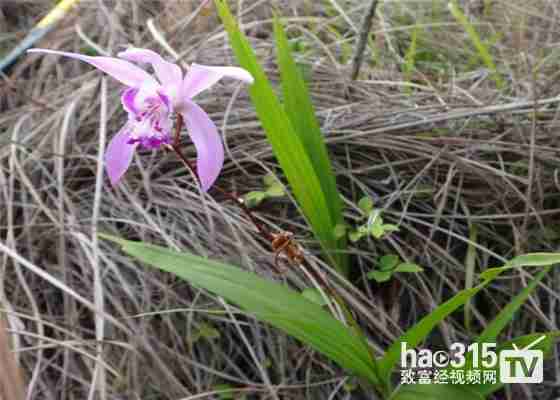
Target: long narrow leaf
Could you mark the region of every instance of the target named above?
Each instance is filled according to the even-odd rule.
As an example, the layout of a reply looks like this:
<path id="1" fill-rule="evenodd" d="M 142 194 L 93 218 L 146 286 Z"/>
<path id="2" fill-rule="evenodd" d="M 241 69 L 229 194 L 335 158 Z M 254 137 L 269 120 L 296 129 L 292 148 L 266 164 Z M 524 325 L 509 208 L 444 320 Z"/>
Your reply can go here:
<path id="1" fill-rule="evenodd" d="M 463 385 L 443 384 L 421 385 L 417 384 L 401 386 L 393 400 L 406 400 L 415 394 L 419 395 L 423 393 L 424 399 L 444 399 L 451 391 L 455 391 L 458 397 L 453 398 L 477 399 L 485 398 L 490 394 L 500 389 L 504 384 L 499 382 L 492 384 Z M 521 307 L 540 282 L 549 271 L 551 267 L 546 267 L 510 302 L 484 330 L 477 339 L 476 343 L 495 343 L 499 334 L 511 320 L 516 311 Z M 496 350 L 498 357 L 501 351 L 513 349 L 515 344 L 518 348 L 524 348 L 544 335 L 546 339 L 536 345 L 532 350 L 541 350 L 545 354 L 549 353 L 555 338 L 560 336 L 560 332 L 548 332 L 546 333 L 529 335 L 516 338 L 499 346 Z M 517 257 L 509 262 L 516 266 L 525 265 L 529 263 L 541 265 L 555 260 L 554 255 L 550 254 L 545 256 L 540 257 L 534 257 L 527 255 Z M 473 362 L 472 353 L 467 356 L 465 370 L 473 369 Z M 508 268 L 498 268 L 493 271 L 498 274 L 508 270 Z M 498 364 L 493 368 L 499 378 Z"/>
<path id="2" fill-rule="evenodd" d="M 560 253 L 529 253 L 527 254 L 518 256 L 506 263 L 503 267 L 487 269 L 480 275 L 481 279 L 488 280 L 494 279 L 498 275 L 506 271 L 517 268 L 526 267 L 549 266 L 556 264 L 560 264 Z"/>
<path id="3" fill-rule="evenodd" d="M 250 72 L 256 80 L 249 90 L 254 106 L 264 130 L 283 171 L 289 182 L 300 207 L 330 260 L 341 272 L 346 273 L 346 268 L 342 258 L 338 240 L 335 233 L 335 227 L 340 221 L 330 210 L 336 208 L 336 203 L 331 204 L 333 197 L 333 189 L 329 186 L 325 187 L 317 170 L 314 165 L 303 139 L 296 131 L 292 122 L 285 111 L 248 41 L 246 37 L 240 30 L 225 1 L 221 0 L 215 0 L 218 12 L 229 36 L 230 42 L 239 64 Z"/>
<path id="4" fill-rule="evenodd" d="M 542 351 L 545 358 L 548 358 L 552 353 L 555 341 L 560 337 L 560 331 L 551 331 L 553 332 L 537 333 L 519 337 L 504 343 L 499 346 L 496 352 L 499 356 L 500 352 L 517 348 L 522 349 L 532 344 L 543 336 L 546 338 L 535 345 L 531 347 L 531 350 L 538 350 Z M 499 381 L 494 384 L 488 384 L 470 385 L 470 390 L 486 397 L 498 390 L 502 388 L 505 385 Z M 498 369 L 496 366 L 497 376 L 499 376 Z"/>
<path id="5" fill-rule="evenodd" d="M 307 87 L 301 73 L 296 64 L 291 53 L 288 40 L 279 19 L 274 18 L 274 30 L 276 38 L 277 54 L 281 77 L 285 110 L 296 132 L 301 138 L 308 154 L 328 197 L 329 210 L 332 220 L 342 223 L 342 207 L 339 193 L 336 186 L 336 179 L 330 161 L 321 129 L 315 114 L 315 110 Z"/>
<path id="6" fill-rule="evenodd" d="M 401 385 L 395 392 L 390 400 L 411 400 L 419 398 L 423 400 L 447 400 L 451 398 L 454 400 L 476 400 L 485 399 L 490 395 L 504 386 L 500 381 L 495 383 L 462 385 L 442 384 L 421 384 Z M 500 353 L 505 350 L 511 350 L 516 347 L 521 349 L 533 343 L 543 336 L 546 338 L 530 349 L 543 351 L 545 357 L 549 356 L 552 352 L 554 342 L 560 335 L 560 331 L 552 331 L 554 332 L 537 333 L 519 337 L 500 345 L 496 350 L 496 354 L 498 358 Z M 494 368 L 484 370 L 487 371 L 494 370 L 499 379 L 498 365 Z"/>
<path id="7" fill-rule="evenodd" d="M 236 304 L 260 320 L 267 322 L 309 345 L 347 370 L 375 384 L 377 381 L 369 351 L 365 344 L 348 328 L 318 305 L 306 299 L 297 292 L 232 266 L 186 253 L 181 253 L 145 243 L 128 241 L 110 236 L 101 235 L 105 238 L 121 245 L 124 252 L 161 270 L 172 273 L 195 286 L 212 292 Z"/>
<path id="8" fill-rule="evenodd" d="M 474 288 L 461 291 L 449 300 L 439 306 L 416 324 L 391 345 L 379 363 L 379 377 L 387 384 L 390 380 L 391 373 L 401 355 L 401 343 L 406 342 L 408 348 L 413 348 L 422 342 L 441 321 L 464 304 L 468 300 L 482 289 L 485 285 L 480 285 Z"/>
<path id="9" fill-rule="evenodd" d="M 480 275 L 484 280 L 481 284 L 471 289 L 466 289 L 458 293 L 448 301 L 440 305 L 433 311 L 410 329 L 390 346 L 382 359 L 379 363 L 379 376 L 386 385 L 390 380 L 390 375 L 401 354 L 401 343 L 406 342 L 409 348 L 415 347 L 424 340 L 435 327 L 445 318 L 468 301 L 473 296 L 502 273 L 516 267 L 523 266 L 543 266 L 552 264 L 560 260 L 560 254 L 546 253 L 534 253 L 516 257 L 507 263 L 505 267 L 491 269 Z M 502 315 L 494 324 L 490 326 L 488 333 L 498 331 L 504 322 L 504 318 Z M 506 309 L 505 313 L 514 311 L 515 306 L 521 306 L 516 301 L 512 307 Z M 527 293 L 523 292 L 519 298 L 521 300 Z"/>
<path id="10" fill-rule="evenodd" d="M 480 58 L 491 72 L 494 80 L 498 88 L 503 88 L 504 82 L 499 73 L 490 51 L 486 45 L 482 40 L 474 27 L 462 11 L 455 0 L 451 0 L 448 5 L 450 12 L 467 33 Z"/>
<path id="11" fill-rule="evenodd" d="M 546 267 L 504 308 L 500 312 L 478 337 L 476 341 L 480 343 L 485 342 L 495 342 L 499 334 L 513 318 L 515 313 L 526 301 L 531 294 L 536 288 L 538 284 L 550 270 L 551 267 Z"/>

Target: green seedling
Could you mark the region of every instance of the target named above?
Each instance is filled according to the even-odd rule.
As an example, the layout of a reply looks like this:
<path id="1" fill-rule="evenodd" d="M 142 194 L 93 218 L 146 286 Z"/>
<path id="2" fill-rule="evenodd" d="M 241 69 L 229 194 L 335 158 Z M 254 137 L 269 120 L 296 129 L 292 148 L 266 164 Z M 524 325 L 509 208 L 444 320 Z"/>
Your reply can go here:
<path id="1" fill-rule="evenodd" d="M 398 226 L 384 223 L 382 216 L 382 210 L 374 208 L 374 204 L 372 199 L 368 197 L 364 197 L 358 202 L 358 206 L 367 220 L 366 223 L 359 226 L 348 234 L 349 240 L 355 243 L 364 237 L 371 236 L 376 239 L 380 239 L 387 234 L 393 232 L 398 231 Z"/>
<path id="2" fill-rule="evenodd" d="M 403 262 L 398 255 L 390 254 L 381 257 L 378 261 L 376 266 L 377 268 L 370 271 L 367 276 L 370 280 L 374 280 L 379 283 L 389 281 L 394 273 L 416 273 L 423 272 L 423 269 L 419 266 L 413 263 Z"/>
<path id="3" fill-rule="evenodd" d="M 263 177 L 264 191 L 252 191 L 248 193 L 244 196 L 244 201 L 248 208 L 253 208 L 258 206 L 267 199 L 274 198 L 284 197 L 286 193 L 283 185 L 272 173 Z"/>

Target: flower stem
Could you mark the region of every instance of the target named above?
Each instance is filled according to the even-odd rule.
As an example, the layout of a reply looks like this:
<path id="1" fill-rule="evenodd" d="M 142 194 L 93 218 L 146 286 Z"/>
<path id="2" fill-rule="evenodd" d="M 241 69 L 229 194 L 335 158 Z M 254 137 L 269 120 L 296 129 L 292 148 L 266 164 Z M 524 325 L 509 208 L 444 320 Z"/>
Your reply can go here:
<path id="1" fill-rule="evenodd" d="M 271 243 L 274 238 L 271 232 L 266 229 L 263 224 L 259 223 L 255 215 L 246 205 L 243 199 L 233 193 L 227 191 L 214 184 L 213 188 L 229 199 L 237 204 L 247 216 L 251 222 L 257 229 L 263 238 Z M 201 182 L 195 166 L 182 152 L 180 142 L 180 133 L 184 124 L 184 120 L 181 114 L 177 114 L 177 119 L 174 140 L 171 148 L 183 163 L 194 175 L 200 184 Z"/>

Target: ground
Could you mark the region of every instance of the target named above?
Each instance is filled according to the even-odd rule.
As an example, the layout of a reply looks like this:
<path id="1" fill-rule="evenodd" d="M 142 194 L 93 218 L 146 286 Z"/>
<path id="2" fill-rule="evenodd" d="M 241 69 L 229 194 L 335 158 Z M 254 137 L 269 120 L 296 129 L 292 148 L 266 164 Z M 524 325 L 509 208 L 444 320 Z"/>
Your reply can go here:
<path id="1" fill-rule="evenodd" d="M 120 186 L 112 187 L 98 169 L 99 150 L 123 123 L 119 84 L 77 61 L 26 54 L 0 82 L 0 241 L 5 248 L 0 259 L 0 305 L 7 317 L 18 353 L 33 399 L 84 399 L 90 392 L 96 369 L 106 368 L 104 394 L 110 399 L 216 398 L 215 390 L 232 390 L 236 397 L 285 399 L 361 398 L 362 389 L 337 366 L 298 342 L 208 294 L 124 256 L 114 245 L 95 239 L 97 231 L 149 241 L 231 263 L 299 289 L 309 285 L 296 270 L 278 277 L 270 244 L 261 239 L 240 209 L 217 192 L 201 194 L 193 177 L 167 152 L 141 152 Z M 296 57 L 311 91 L 336 174 L 348 223 L 358 225 L 361 217 L 358 201 L 368 196 L 398 230 L 380 240 L 368 237 L 351 246 L 351 281 L 358 290 L 347 295 L 360 305 L 352 309 L 376 351 L 381 351 L 405 329 L 468 283 L 467 277 L 525 252 L 556 251 L 560 240 L 559 219 L 558 80 L 559 6 L 554 0 L 520 1 L 470 1 L 460 3 L 490 52 L 497 74 L 490 68 L 442 0 L 383 2 L 378 9 L 358 80 L 351 80 L 352 59 L 363 15 L 370 2 L 353 0 L 232 2 L 271 80 L 278 82 L 270 17 L 275 9 L 283 16 Z M 212 4 L 198 10 L 196 1 L 85 1 L 38 44 L 42 47 L 93 54 L 114 54 L 129 45 L 150 48 L 186 64 L 236 65 Z M 244 88 L 229 80 L 197 99 L 221 129 L 226 146 L 226 165 L 218 184 L 241 195 L 263 188 L 262 178 L 271 172 L 286 183 Z M 471 338 L 531 279 L 527 272 L 519 279 L 498 280 L 471 304 L 470 313 L 457 312 L 431 336 L 431 347 Z M 274 231 L 292 231 L 310 263 L 325 267 L 311 232 L 290 195 L 268 200 L 256 209 L 261 222 Z M 559 272 L 552 272 L 511 324 L 506 337 L 557 329 Z M 0 56 L 17 43 L 55 2 L 10 0 L 0 6 Z M 390 282 L 376 283 L 366 278 L 380 256 L 395 254 L 424 268 L 423 274 L 395 275 Z M 556 360 L 547 364 L 545 385 L 513 387 L 497 397 L 551 399 L 559 395 L 560 364 Z M 96 331 L 103 331 L 102 354 L 97 355 Z M 187 154 L 195 156 L 185 137 Z"/>

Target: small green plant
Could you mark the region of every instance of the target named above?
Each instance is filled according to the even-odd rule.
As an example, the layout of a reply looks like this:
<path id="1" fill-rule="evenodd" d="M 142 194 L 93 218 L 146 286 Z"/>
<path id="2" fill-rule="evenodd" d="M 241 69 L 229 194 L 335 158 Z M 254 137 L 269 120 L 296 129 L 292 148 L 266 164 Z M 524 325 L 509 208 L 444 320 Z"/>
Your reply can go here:
<path id="1" fill-rule="evenodd" d="M 188 339 L 189 343 L 193 344 L 198 342 L 203 339 L 209 342 L 219 339 L 221 336 L 220 331 L 210 324 L 206 322 L 202 322 L 192 334 Z"/>
<path id="2" fill-rule="evenodd" d="M 223 384 L 218 384 L 213 387 L 213 391 L 217 392 L 217 398 L 221 400 L 244 400 L 247 398 L 245 394 L 241 393 L 237 393 L 238 389 L 231 385 L 226 383 L 221 383 Z"/>
<path id="3" fill-rule="evenodd" d="M 291 289 L 230 265 L 140 242 L 133 242 L 109 236 L 102 236 L 121 245 L 124 252 L 161 270 L 170 272 L 198 287 L 211 291 L 236 304 L 262 321 L 267 322 L 304 342 L 339 364 L 349 372 L 369 382 L 385 400 L 405 400 L 414 399 L 421 395 L 431 399 L 441 399 L 452 394 L 455 398 L 469 400 L 482 400 L 502 387 L 503 383 L 461 386 L 452 384 L 410 385 L 394 386 L 392 378 L 393 372 L 401 358 L 402 343 L 406 341 L 408 348 L 414 348 L 424 341 L 443 320 L 463 306 L 474 296 L 502 274 L 526 267 L 541 267 L 540 273 L 490 321 L 476 339 L 476 343 L 497 342 L 499 335 L 515 317 L 515 315 L 550 270 L 549 265 L 560 264 L 560 254 L 536 253 L 519 256 L 501 267 L 487 269 L 479 277 L 481 282 L 472 288 L 461 290 L 448 300 L 440 304 L 389 346 L 381 358 L 374 358 L 363 333 L 359 331 L 358 325 L 354 321 L 351 328 L 336 319 L 320 305 Z M 496 357 L 502 351 L 526 345 L 543 336 L 535 350 L 541 350 L 546 355 L 550 354 L 554 341 L 560 333 L 552 331 L 522 336 L 497 344 Z M 385 265 L 395 264 L 395 258 L 386 258 Z M 467 359 L 464 370 L 471 370 L 471 359 Z"/>
<path id="4" fill-rule="evenodd" d="M 366 331 L 361 329 L 340 289 L 321 274 L 315 275 L 322 292 L 314 288 L 300 291 L 229 264 L 141 242 L 100 235 L 120 246 L 128 255 L 189 282 L 192 286 L 214 293 L 262 322 L 267 323 L 294 337 L 337 364 L 361 383 L 364 390 L 375 392 L 384 400 L 408 400 L 420 398 L 439 400 L 452 397 L 458 400 L 482 400 L 502 387 L 504 383 L 462 385 L 456 384 L 396 385 L 394 375 L 402 358 L 403 344 L 412 349 L 427 341 L 430 335 L 444 320 L 463 307 L 482 290 L 490 290 L 492 282 L 499 277 L 526 267 L 538 267 L 536 274 L 498 314 L 470 339 L 476 343 L 489 343 L 497 350 L 494 354 L 496 361 L 502 352 L 535 343 L 535 349 L 549 355 L 560 332 L 541 332 L 500 341 L 501 334 L 555 264 L 560 264 L 560 254 L 536 253 L 518 256 L 500 267 L 487 269 L 475 279 L 474 268 L 465 289 L 459 291 L 442 303 L 430 308 L 426 315 L 385 348 L 381 355 L 372 350 Z M 285 175 L 301 208 L 322 245 L 327 258 L 343 273 L 347 272 L 346 236 L 355 242 L 368 235 L 379 240 L 386 234 L 398 230 L 398 226 L 384 223 L 381 209 L 375 207 L 374 201 L 368 197 L 361 198 L 358 204 L 361 213 L 360 224 L 353 232 L 344 224 L 340 198 L 331 166 L 307 90 L 297 70 L 280 22 L 274 21 L 285 102 L 282 107 L 246 38 L 240 30 L 224 0 L 214 0 L 239 60 L 255 77 L 251 95 L 262 123 Z M 380 282 L 388 280 L 395 273 L 417 273 L 423 271 L 418 265 L 405 262 L 397 255 L 389 254 L 381 257 L 368 277 Z M 284 188 L 272 175 L 264 179 L 265 190 L 252 196 L 254 202 L 284 194 Z M 210 324 L 201 324 L 195 333 L 194 339 L 219 340 L 219 332 Z M 228 385 L 221 385 L 221 398 L 230 398 L 240 390 Z M 477 355 L 465 357 L 464 371 L 473 371 Z M 477 242 L 473 234 L 470 242 Z"/>
<path id="5" fill-rule="evenodd" d="M 423 272 L 422 268 L 416 264 L 402 261 L 398 255 L 391 254 L 380 257 L 376 264 L 376 268 L 367 273 L 367 277 L 372 280 L 374 280 L 379 283 L 389 281 L 394 273 L 416 273 Z"/>
<path id="6" fill-rule="evenodd" d="M 406 80 L 410 82 L 412 79 L 413 74 L 416 67 L 417 47 L 418 39 L 421 30 L 420 25 L 417 24 L 412 31 L 410 44 L 406 52 L 405 58 L 405 62 L 403 67 Z M 408 87 L 408 93 L 411 94 L 412 92 L 412 87 Z"/>
<path id="7" fill-rule="evenodd" d="M 264 201 L 271 198 L 275 198 L 284 197 L 286 194 L 284 186 L 273 174 L 269 174 L 263 178 L 263 182 L 265 189 L 262 191 L 252 191 L 246 194 L 243 199 L 248 208 L 253 208 L 259 205 Z"/>
<path id="8" fill-rule="evenodd" d="M 363 219 L 366 219 L 366 222 L 360 225 L 348 234 L 348 236 L 351 242 L 356 243 L 364 237 L 371 236 L 376 239 L 380 239 L 387 234 L 393 232 L 398 231 L 398 226 L 391 224 L 386 224 L 382 217 L 382 210 L 374 208 L 374 204 L 372 199 L 368 197 L 364 197 L 358 202 L 358 206 L 363 214 Z"/>

